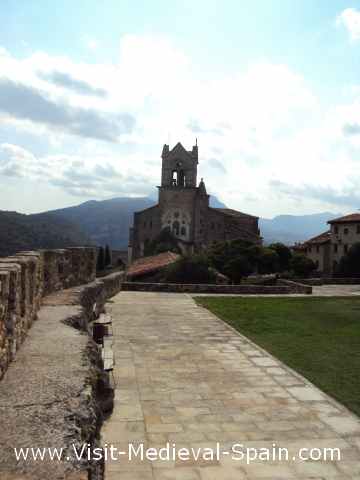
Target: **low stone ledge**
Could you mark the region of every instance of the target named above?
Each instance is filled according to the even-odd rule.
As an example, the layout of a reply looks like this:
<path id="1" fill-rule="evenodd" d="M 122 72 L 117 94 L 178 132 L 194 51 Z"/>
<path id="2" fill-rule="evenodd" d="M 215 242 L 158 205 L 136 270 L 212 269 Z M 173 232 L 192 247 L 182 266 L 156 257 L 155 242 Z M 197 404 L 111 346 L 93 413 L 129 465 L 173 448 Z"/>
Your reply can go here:
<path id="1" fill-rule="evenodd" d="M 303 278 L 295 279 L 295 281 L 308 285 L 318 286 L 327 285 L 360 285 L 360 277 L 320 277 L 318 278 Z"/>
<path id="2" fill-rule="evenodd" d="M 252 294 L 256 295 L 271 294 L 280 294 L 307 293 L 311 293 L 311 287 L 301 285 L 291 282 L 286 285 L 276 285 L 272 286 L 256 285 L 227 285 L 205 284 L 185 284 L 163 283 L 122 282 L 122 290 L 129 291 L 171 292 L 188 293 L 208 293 L 231 294 Z"/>

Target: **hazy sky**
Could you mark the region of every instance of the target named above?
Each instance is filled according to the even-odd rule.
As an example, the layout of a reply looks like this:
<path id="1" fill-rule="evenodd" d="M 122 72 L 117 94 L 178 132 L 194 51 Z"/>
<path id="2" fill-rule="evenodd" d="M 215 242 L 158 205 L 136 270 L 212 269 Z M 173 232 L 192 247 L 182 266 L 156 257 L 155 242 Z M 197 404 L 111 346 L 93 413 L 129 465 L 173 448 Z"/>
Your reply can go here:
<path id="1" fill-rule="evenodd" d="M 171 147 L 179 141 L 189 150 L 198 138 L 200 160 L 199 177 L 204 177 L 208 190 L 232 208 L 267 217 L 285 213 L 301 214 L 328 210 L 345 213 L 360 208 L 360 2 L 333 0 L 200 0 L 163 1 L 79 0 L 0 0 L 0 210 L 16 210 L 28 213 L 77 204 L 90 199 L 155 194 L 154 186 L 159 184 L 162 145 L 169 142 Z"/>

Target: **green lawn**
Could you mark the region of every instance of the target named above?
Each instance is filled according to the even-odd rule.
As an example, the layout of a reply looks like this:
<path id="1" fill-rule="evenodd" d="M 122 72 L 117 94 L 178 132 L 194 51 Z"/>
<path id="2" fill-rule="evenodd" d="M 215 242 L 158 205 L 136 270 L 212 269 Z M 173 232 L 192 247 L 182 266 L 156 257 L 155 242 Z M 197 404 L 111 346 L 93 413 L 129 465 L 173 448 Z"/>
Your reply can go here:
<path id="1" fill-rule="evenodd" d="M 360 298 L 273 298 L 207 297 L 196 297 L 197 303 L 207 308 L 243 334 L 300 373 L 324 391 L 336 398 L 360 416 Z"/>

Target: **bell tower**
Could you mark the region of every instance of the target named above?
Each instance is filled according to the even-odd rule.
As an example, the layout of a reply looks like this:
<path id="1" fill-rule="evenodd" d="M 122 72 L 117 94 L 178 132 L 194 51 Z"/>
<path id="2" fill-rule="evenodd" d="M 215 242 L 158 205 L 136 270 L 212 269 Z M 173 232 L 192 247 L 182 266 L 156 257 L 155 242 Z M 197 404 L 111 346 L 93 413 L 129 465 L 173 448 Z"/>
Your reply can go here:
<path id="1" fill-rule="evenodd" d="M 171 150 L 169 150 L 169 146 L 165 144 L 162 153 L 162 164 L 161 187 L 180 188 L 196 188 L 197 184 L 198 149 L 197 144 L 188 152 L 179 142 L 177 145 Z"/>
<path id="2" fill-rule="evenodd" d="M 162 153 L 162 161 L 161 184 L 159 187 L 159 212 L 161 229 L 169 228 L 173 235 L 181 241 L 180 244 L 185 248 L 191 248 L 194 236 L 195 214 L 199 189 L 197 185 L 198 149 L 197 143 L 191 150 L 186 150 L 181 143 L 177 143 L 171 151 L 168 145 L 164 145 Z"/>

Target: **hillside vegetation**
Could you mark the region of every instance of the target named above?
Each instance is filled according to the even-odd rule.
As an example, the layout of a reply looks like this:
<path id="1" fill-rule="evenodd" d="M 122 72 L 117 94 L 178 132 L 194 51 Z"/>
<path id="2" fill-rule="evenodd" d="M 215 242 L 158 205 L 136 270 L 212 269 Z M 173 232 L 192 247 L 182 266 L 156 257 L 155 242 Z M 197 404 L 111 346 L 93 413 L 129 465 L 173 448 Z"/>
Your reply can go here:
<path id="1" fill-rule="evenodd" d="M 90 240 L 77 226 L 66 220 L 55 217 L 48 213 L 29 215 L 20 214 L 16 212 L 4 211 L 0 211 L 0 256 L 4 256 L 11 255 L 19 251 L 44 248 L 62 248 L 72 246 L 86 245 L 90 244 Z"/>

